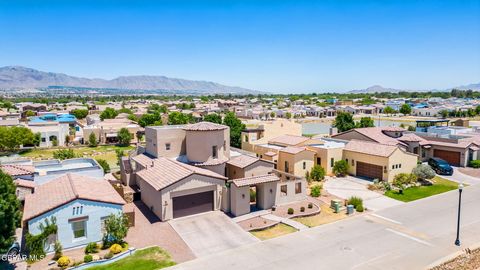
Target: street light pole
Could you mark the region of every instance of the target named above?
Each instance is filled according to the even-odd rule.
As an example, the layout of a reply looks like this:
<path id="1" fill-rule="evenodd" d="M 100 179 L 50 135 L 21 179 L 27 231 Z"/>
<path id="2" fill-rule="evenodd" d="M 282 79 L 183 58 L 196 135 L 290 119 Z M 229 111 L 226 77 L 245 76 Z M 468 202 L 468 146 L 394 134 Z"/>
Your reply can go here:
<path id="1" fill-rule="evenodd" d="M 455 245 L 460 246 L 459 234 L 460 226 L 460 220 L 461 202 L 461 197 L 463 188 L 463 184 L 461 182 L 459 185 L 459 199 L 458 210 L 457 227 L 457 231 L 456 236 Z"/>

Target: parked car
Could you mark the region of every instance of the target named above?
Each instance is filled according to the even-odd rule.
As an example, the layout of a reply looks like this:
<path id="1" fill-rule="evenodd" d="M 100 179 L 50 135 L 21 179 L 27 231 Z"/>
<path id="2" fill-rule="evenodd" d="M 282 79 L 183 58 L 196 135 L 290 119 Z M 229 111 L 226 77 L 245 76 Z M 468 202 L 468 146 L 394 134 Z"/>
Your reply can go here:
<path id="1" fill-rule="evenodd" d="M 16 256 L 20 254 L 20 245 L 18 242 L 14 242 L 7 252 L 1 256 L 1 261 L 7 261 L 11 258 Z"/>
<path id="2" fill-rule="evenodd" d="M 453 173 L 453 169 L 445 160 L 438 158 L 430 158 L 428 162 L 428 163 L 437 174 L 446 175 L 452 175 Z"/>

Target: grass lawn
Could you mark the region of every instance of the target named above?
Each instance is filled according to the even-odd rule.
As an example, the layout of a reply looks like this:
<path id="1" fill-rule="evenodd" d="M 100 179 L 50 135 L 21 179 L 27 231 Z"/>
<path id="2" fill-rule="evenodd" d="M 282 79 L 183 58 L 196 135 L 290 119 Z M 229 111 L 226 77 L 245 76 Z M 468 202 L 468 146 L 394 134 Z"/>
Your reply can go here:
<path id="1" fill-rule="evenodd" d="M 427 186 L 411 187 L 404 190 L 402 195 L 395 191 L 391 190 L 385 192 L 385 195 L 391 198 L 405 202 L 408 202 L 428 197 L 434 195 L 457 189 L 458 189 L 458 183 L 442 178 L 436 175 L 434 179 L 433 178 L 434 184 L 431 186 Z"/>
<path id="2" fill-rule="evenodd" d="M 90 157 L 96 159 L 105 159 L 109 164 L 111 168 L 117 168 L 117 159 L 115 149 L 121 149 L 127 152 L 135 148 L 132 146 L 125 146 L 105 145 L 101 145 L 103 146 L 91 147 L 86 146 L 82 147 L 72 147 L 73 151 L 78 155 L 82 157 Z M 52 149 L 45 149 L 34 149 L 23 152 L 20 154 L 21 156 L 36 159 L 52 159 L 54 151 L 60 148 Z"/>
<path id="3" fill-rule="evenodd" d="M 134 254 L 125 258 L 109 264 L 87 268 L 87 270 L 128 270 L 132 269 L 139 270 L 150 270 L 159 269 L 175 265 L 176 263 L 172 261 L 170 256 L 167 252 L 162 249 L 158 247 L 152 247 L 145 249 L 136 251 Z"/>
<path id="4" fill-rule="evenodd" d="M 297 231 L 296 229 L 290 226 L 286 225 L 282 223 L 280 223 L 276 225 L 267 229 L 258 231 L 249 232 L 253 234 L 253 235 L 261 240 L 265 240 L 292 233 Z"/>
<path id="5" fill-rule="evenodd" d="M 323 204 L 320 204 L 321 211 L 319 214 L 311 216 L 294 218 L 293 220 L 301 223 L 309 227 L 313 227 L 333 222 L 347 217 L 348 216 L 343 213 L 334 213 L 334 210 L 327 205 L 322 203 Z"/>

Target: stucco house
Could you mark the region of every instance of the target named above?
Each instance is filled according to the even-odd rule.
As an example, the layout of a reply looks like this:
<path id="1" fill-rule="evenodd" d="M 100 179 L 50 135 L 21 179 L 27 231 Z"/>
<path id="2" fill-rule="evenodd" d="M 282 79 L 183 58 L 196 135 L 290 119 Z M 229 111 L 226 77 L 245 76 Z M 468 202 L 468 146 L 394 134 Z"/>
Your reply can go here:
<path id="1" fill-rule="evenodd" d="M 88 243 L 101 241 L 104 233 L 103 221 L 110 215 L 122 213 L 122 208 L 125 202 L 110 184 L 106 181 L 94 179 L 76 174 L 66 174 L 47 183 L 35 187 L 35 193 L 26 195 L 23 215 L 22 220 L 24 229 L 33 235 L 41 234 L 41 226 L 45 221 L 55 219 L 58 230 L 56 235 L 53 235 L 48 238 L 45 248 L 46 252 L 52 252 L 55 241 L 59 241 L 64 249 L 76 247 L 88 244 Z"/>
<path id="2" fill-rule="evenodd" d="M 55 143 L 59 146 L 64 146 L 65 144 L 66 136 L 69 135 L 69 124 L 52 121 L 37 121 L 33 120 L 29 122 L 27 127 L 34 133 L 40 133 L 41 137 L 40 142 L 40 147 L 52 147 Z"/>

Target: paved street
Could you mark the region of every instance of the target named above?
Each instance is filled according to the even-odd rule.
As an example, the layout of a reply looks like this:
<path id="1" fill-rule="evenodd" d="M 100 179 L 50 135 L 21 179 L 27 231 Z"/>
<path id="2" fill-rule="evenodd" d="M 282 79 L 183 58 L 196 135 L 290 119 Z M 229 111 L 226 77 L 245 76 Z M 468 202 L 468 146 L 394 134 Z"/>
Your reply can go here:
<path id="1" fill-rule="evenodd" d="M 474 177 L 460 172 L 458 167 L 454 167 L 454 172 L 452 176 L 448 176 L 442 175 L 441 177 L 445 178 L 449 180 L 457 182 L 461 182 L 465 183 L 469 185 L 473 185 L 480 184 L 480 178 Z"/>
<path id="2" fill-rule="evenodd" d="M 316 269 L 423 269 L 442 258 L 464 248 L 480 242 L 480 185 L 465 187 L 462 208 L 461 248 L 453 245 L 455 238 L 458 192 L 453 191 L 410 203 L 396 206 L 367 215 L 363 215 L 291 234 L 266 241 L 249 244 L 241 247 L 220 252 L 175 266 L 174 269 Z"/>
<path id="3" fill-rule="evenodd" d="M 367 186 L 372 182 L 351 176 L 345 176 L 347 177 L 336 178 L 332 178 L 327 180 L 324 185 L 324 189 L 331 194 L 336 196 L 340 198 L 347 199 L 353 196 L 362 198 L 364 202 L 364 206 L 373 211 L 384 209 L 386 208 L 403 204 L 403 202 L 398 201 L 385 196 L 376 192 L 368 190 Z"/>
<path id="4" fill-rule="evenodd" d="M 245 231 L 236 223 L 230 218 L 220 211 L 215 211 L 211 212 L 172 220 L 168 222 L 190 248 L 197 257 L 200 257 L 220 252 L 225 250 L 234 248 L 251 243 L 258 242 L 259 240 L 249 233 Z"/>

